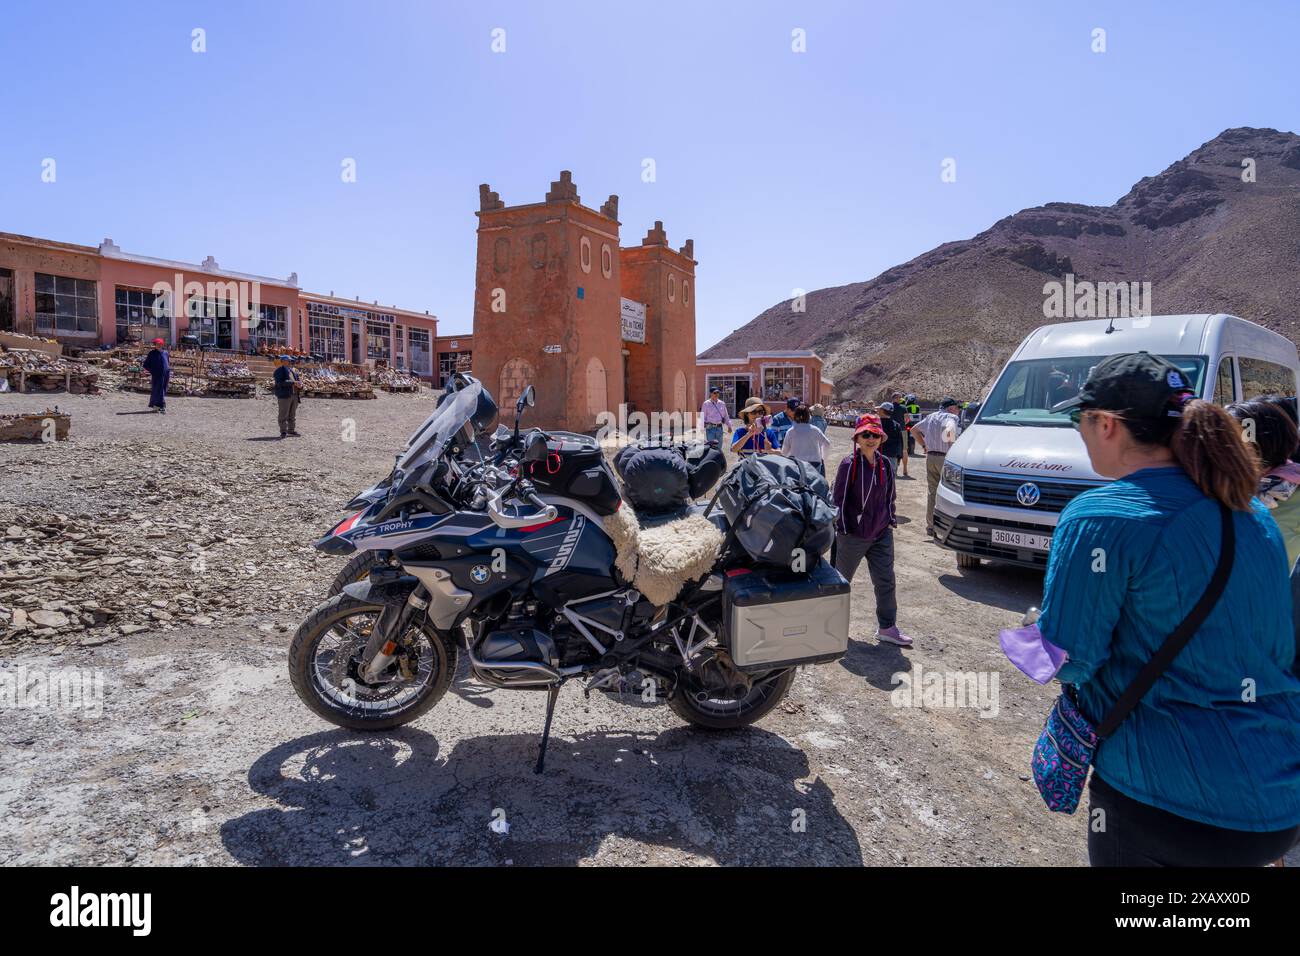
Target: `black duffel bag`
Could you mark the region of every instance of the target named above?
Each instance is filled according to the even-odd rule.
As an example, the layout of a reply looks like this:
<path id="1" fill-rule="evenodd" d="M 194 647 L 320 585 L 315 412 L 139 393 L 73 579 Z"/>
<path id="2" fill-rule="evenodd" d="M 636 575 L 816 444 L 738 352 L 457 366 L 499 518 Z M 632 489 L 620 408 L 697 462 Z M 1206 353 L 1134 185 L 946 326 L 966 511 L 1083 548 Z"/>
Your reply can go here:
<path id="1" fill-rule="evenodd" d="M 638 513 L 653 514 L 681 508 L 710 491 L 726 468 L 725 457 L 721 451 L 703 442 L 690 444 L 661 441 L 651 439 L 626 446 L 614 456 L 614 466 L 624 484 L 624 495 Z"/>
<path id="2" fill-rule="evenodd" d="M 808 567 L 833 544 L 837 509 L 831 504 L 829 483 L 808 463 L 778 455 L 754 455 L 746 457 L 724 478 L 716 499 L 729 520 L 736 540 L 755 561 L 788 567 L 794 562 L 796 549 L 801 549 Z"/>

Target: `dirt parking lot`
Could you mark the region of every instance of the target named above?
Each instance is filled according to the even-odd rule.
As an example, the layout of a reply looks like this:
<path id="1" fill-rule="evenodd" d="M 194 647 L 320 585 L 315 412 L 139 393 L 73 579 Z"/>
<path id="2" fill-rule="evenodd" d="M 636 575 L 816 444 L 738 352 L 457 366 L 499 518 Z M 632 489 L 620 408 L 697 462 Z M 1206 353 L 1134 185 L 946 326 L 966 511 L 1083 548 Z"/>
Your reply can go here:
<path id="1" fill-rule="evenodd" d="M 1028 777 L 1028 755 L 1052 696 L 1005 663 L 995 636 L 1040 597 L 1041 575 L 1006 569 L 956 570 L 952 555 L 924 538 L 924 480 L 901 481 L 898 556 L 902 627 L 917 640 L 908 651 L 875 643 L 871 590 L 865 571 L 854 584 L 855 642 L 842 662 L 802 670 L 786 702 L 754 729 L 722 736 L 689 729 L 665 706 L 628 703 L 566 685 L 560 697 L 546 774 L 533 775 L 545 695 L 486 689 L 461 674 L 437 708 L 400 732 L 375 736 L 345 732 L 319 721 L 292 694 L 285 667 L 288 638 L 341 563 L 309 549 L 353 492 L 386 473 L 395 449 L 432 408 L 432 394 L 303 402 L 298 439 L 276 440 L 272 400 L 173 399 L 167 416 L 143 414 L 144 396 L 111 392 L 97 396 L 4 396 L 5 406 L 35 411 L 55 402 L 73 415 L 72 440 L 54 445 L 0 446 L 5 488 L 0 508 L 0 665 L 13 676 L 75 669 L 103 674 L 102 710 L 17 706 L 0 721 L 0 864 L 1027 864 L 1085 864 L 1084 819 L 1049 814 Z M 979 707 L 898 707 L 891 698 L 899 674 L 982 672 L 997 693 Z M 832 429 L 838 456 L 848 450 L 848 430 Z"/>

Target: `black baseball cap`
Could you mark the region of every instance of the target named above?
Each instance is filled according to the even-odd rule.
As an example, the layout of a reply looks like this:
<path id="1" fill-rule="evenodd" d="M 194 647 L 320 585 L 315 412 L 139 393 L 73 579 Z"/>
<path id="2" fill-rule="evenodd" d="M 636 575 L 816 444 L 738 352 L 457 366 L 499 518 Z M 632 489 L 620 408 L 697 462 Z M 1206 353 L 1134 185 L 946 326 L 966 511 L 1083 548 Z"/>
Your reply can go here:
<path id="1" fill-rule="evenodd" d="M 1180 403 L 1173 400 L 1195 393 L 1183 370 L 1163 357 L 1142 351 L 1110 356 L 1095 366 L 1075 397 L 1052 406 L 1050 411 L 1059 412 L 1078 407 L 1131 412 L 1141 418 L 1156 418 L 1166 415 L 1181 417 Z"/>

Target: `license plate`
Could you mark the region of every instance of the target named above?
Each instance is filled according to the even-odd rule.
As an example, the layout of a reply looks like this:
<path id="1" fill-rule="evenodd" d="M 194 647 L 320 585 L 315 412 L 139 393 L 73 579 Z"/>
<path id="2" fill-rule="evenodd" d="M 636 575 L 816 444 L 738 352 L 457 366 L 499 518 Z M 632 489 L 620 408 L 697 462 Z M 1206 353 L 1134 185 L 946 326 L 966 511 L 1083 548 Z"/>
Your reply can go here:
<path id="1" fill-rule="evenodd" d="M 991 529 L 991 543 L 1007 545 L 1034 550 L 1045 551 L 1049 550 L 1051 542 L 1051 535 L 1045 535 L 999 529 Z"/>

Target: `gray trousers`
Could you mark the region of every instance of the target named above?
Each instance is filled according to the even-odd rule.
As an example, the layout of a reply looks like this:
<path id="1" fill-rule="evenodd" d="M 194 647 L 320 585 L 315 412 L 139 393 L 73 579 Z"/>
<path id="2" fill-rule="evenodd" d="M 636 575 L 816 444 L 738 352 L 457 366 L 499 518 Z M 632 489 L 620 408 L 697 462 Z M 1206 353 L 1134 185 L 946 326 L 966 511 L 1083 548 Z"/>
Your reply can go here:
<path id="1" fill-rule="evenodd" d="M 278 408 L 278 422 L 280 431 L 282 435 L 290 431 L 296 431 L 296 413 L 300 400 L 299 395 L 295 394 L 287 398 L 277 398 Z"/>
<path id="2" fill-rule="evenodd" d="M 936 497 L 946 456 L 934 453 L 927 453 L 926 458 L 927 493 L 926 522 L 927 530 L 933 530 L 933 516 Z"/>
<path id="3" fill-rule="evenodd" d="M 894 545 L 892 529 L 887 529 L 879 539 L 872 541 L 853 535 L 837 534 L 835 541 L 834 566 L 842 576 L 851 581 L 860 563 L 865 558 L 875 594 L 876 612 L 880 629 L 886 629 L 895 626 L 898 611 L 894 565 Z"/>

